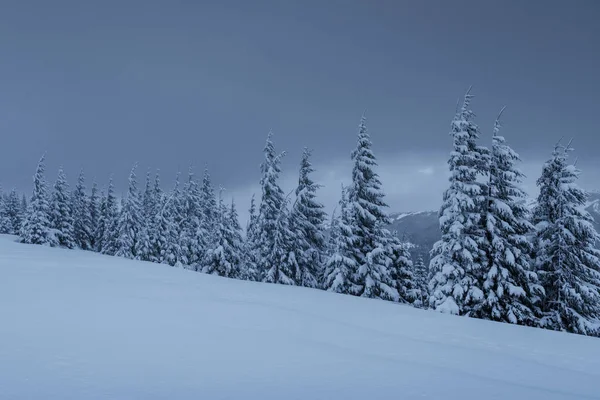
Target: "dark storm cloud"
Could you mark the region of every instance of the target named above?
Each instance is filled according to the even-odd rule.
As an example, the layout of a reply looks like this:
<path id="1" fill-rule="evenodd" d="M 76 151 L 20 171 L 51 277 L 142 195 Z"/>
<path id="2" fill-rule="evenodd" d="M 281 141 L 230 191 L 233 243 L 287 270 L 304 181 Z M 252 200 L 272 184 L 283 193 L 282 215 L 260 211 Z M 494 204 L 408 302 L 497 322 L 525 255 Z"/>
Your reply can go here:
<path id="1" fill-rule="evenodd" d="M 599 96 L 600 43 L 600 7 L 596 1 L 327 1 L 238 1 L 102 1 L 4 2 L 0 16 L 0 127 L 3 139 L 0 154 L 2 185 L 27 189 L 35 163 L 43 151 L 48 151 L 49 177 L 53 181 L 58 164 L 64 164 L 72 183 L 80 166 L 103 183 L 113 171 L 122 190 L 132 162 L 140 161 L 142 176 L 148 166 L 162 169 L 165 186 L 170 185 L 178 167 L 185 171 L 190 161 L 200 170 L 207 163 L 215 179 L 243 199 L 258 180 L 262 146 L 268 130 L 273 128 L 277 148 L 289 152 L 284 165 L 290 183 L 303 145 L 314 149 L 315 161 L 333 199 L 337 194 L 339 176 L 353 146 L 358 119 L 366 107 L 375 150 L 388 170 L 382 173 L 394 206 L 409 209 L 438 204 L 444 179 L 444 162 L 450 143 L 447 134 L 457 98 L 472 83 L 476 96 L 473 105 L 487 141 L 495 114 L 506 104 L 504 135 L 530 165 L 541 162 L 559 136 L 573 136 L 581 164 L 597 168 Z M 418 196 L 402 195 L 408 188 Z M 414 186 L 421 181 L 424 191 Z"/>

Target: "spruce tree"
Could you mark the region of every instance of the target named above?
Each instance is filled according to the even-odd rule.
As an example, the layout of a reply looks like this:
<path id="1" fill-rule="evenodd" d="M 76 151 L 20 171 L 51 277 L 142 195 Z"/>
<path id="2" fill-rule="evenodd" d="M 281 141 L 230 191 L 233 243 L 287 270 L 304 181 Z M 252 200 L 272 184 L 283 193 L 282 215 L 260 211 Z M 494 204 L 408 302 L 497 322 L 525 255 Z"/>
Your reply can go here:
<path id="1" fill-rule="evenodd" d="M 272 246 L 266 249 L 264 256 L 263 267 L 263 281 L 269 283 L 274 283 L 288 285 L 295 285 L 295 272 L 299 269 L 296 252 L 293 247 L 295 240 L 295 233 L 290 230 L 287 208 L 288 199 L 284 198 L 281 207 L 275 217 L 273 224 L 274 230 L 270 239 L 272 240 Z"/>
<path id="2" fill-rule="evenodd" d="M 164 236 L 164 232 L 160 232 L 160 221 L 164 203 L 163 195 L 160 183 L 160 177 L 158 169 L 155 174 L 153 187 L 148 192 L 148 188 L 146 189 L 145 200 L 145 210 L 149 244 L 150 249 L 148 253 L 148 260 L 154 262 L 160 263 L 160 255 L 157 249 L 161 246 L 156 244 L 160 242 Z"/>
<path id="3" fill-rule="evenodd" d="M 113 177 L 111 176 L 108 184 L 106 200 L 106 209 L 104 217 L 105 223 L 105 227 L 102 240 L 102 254 L 115 255 L 119 247 L 119 221 L 120 213 L 117 200 L 114 193 Z"/>
<path id="4" fill-rule="evenodd" d="M 228 220 L 230 235 L 231 233 L 231 249 L 234 268 L 233 277 L 239 279 L 248 280 L 249 273 L 244 261 L 244 243 L 242 235 L 242 229 L 239 222 L 239 217 L 236 206 L 235 201 L 232 199 L 229 211 L 226 216 Z"/>
<path id="5" fill-rule="evenodd" d="M 254 281 L 258 279 L 258 260 L 259 256 L 258 247 L 259 243 L 258 226 L 258 215 L 256 209 L 255 195 L 253 193 L 251 200 L 249 211 L 249 219 L 246 228 L 246 235 L 244 243 L 244 261 L 245 275 L 242 279 Z"/>
<path id="6" fill-rule="evenodd" d="M 430 282 L 430 307 L 440 312 L 463 315 L 470 315 L 481 308 L 485 297 L 482 288 L 484 268 L 487 264 L 485 257 L 486 240 L 482 217 L 486 208 L 487 192 L 486 185 L 477 180 L 486 176 L 486 165 L 489 159 L 489 150 L 477 145 L 479 134 L 479 128 L 474 122 L 474 114 L 470 108 L 471 93 L 467 91 L 461 108 L 452 122 L 451 135 L 453 139 L 453 149 L 448 162 L 451 175 L 449 179 L 450 185 L 444 194 L 439 216 L 442 238 L 434 245 L 430 267 L 432 278 Z"/>
<path id="7" fill-rule="evenodd" d="M 204 248 L 211 245 L 211 238 L 213 238 L 215 229 L 218 212 L 216 198 L 207 167 L 205 167 L 202 184 L 200 191 L 200 230 L 203 236 L 207 239 L 203 244 Z"/>
<path id="8" fill-rule="evenodd" d="M 9 194 L 6 203 L 6 215 L 10 222 L 10 234 L 14 235 L 18 235 L 21 228 L 22 220 L 22 215 L 19 201 L 19 197 L 17 193 L 16 189 L 13 188 Z"/>
<path id="9" fill-rule="evenodd" d="M 203 272 L 226 277 L 240 277 L 240 267 L 242 262 L 239 245 L 236 240 L 232 218 L 223 201 L 222 196 L 222 188 L 219 193 L 219 204 L 218 202 L 219 213 L 217 217 L 215 233 L 216 237 L 211 247 L 206 251 Z"/>
<path id="10" fill-rule="evenodd" d="M 179 183 L 177 179 L 175 188 L 169 197 L 163 208 L 158 221 L 159 231 L 159 239 L 154 243 L 159 252 L 159 262 L 167 264 L 174 267 L 183 267 L 183 251 L 181 244 L 180 228 L 177 222 L 180 217 L 181 208 L 179 204 L 180 194 L 178 186 Z"/>
<path id="11" fill-rule="evenodd" d="M 295 235 L 295 241 L 292 245 L 298 256 L 297 262 L 299 267 L 295 274 L 294 278 L 297 285 L 314 288 L 319 286 L 318 278 L 322 273 L 322 264 L 326 246 L 324 228 L 326 216 L 323 205 L 316 200 L 316 191 L 320 186 L 312 181 L 310 175 L 314 170 L 310 162 L 311 152 L 305 147 L 301 160 L 298 185 L 295 192 L 296 200 L 290 215 L 290 227 Z"/>
<path id="12" fill-rule="evenodd" d="M 46 181 L 44 176 L 45 170 L 45 153 L 39 161 L 33 180 L 34 185 L 32 196 L 27 209 L 20 234 L 21 241 L 25 243 L 47 245 L 56 245 L 57 242 L 50 224 L 50 208 Z"/>
<path id="13" fill-rule="evenodd" d="M 128 192 L 119 217 L 117 248 L 116 255 L 122 257 L 132 259 L 136 259 L 136 251 L 138 244 L 140 230 L 142 226 L 141 203 L 137 185 L 137 180 L 135 172 L 137 168 L 137 163 L 132 168 L 129 178 L 129 183 Z"/>
<path id="14" fill-rule="evenodd" d="M 12 228 L 10 218 L 8 217 L 7 206 L 7 198 L 2 191 L 0 186 L 0 234 L 10 234 Z"/>
<path id="15" fill-rule="evenodd" d="M 83 168 L 80 172 L 75 190 L 72 195 L 73 227 L 74 227 L 73 236 L 75 240 L 76 246 L 84 250 L 88 250 L 92 249 L 91 241 L 92 237 L 91 215 L 89 201 L 86 193 L 84 184 L 85 180 Z"/>
<path id="16" fill-rule="evenodd" d="M 535 273 L 531 272 L 530 255 L 532 250 L 528 237 L 533 231 L 533 227 L 529 221 L 529 212 L 525 204 L 526 195 L 520 187 L 524 175 L 515 167 L 520 160 L 519 156 L 506 144 L 503 136 L 499 135 L 501 111 L 494 125 L 488 188 L 488 203 L 485 228 L 488 243 L 487 258 L 488 264 L 485 272 L 483 285 L 484 299 L 483 307 L 473 314 L 477 317 L 516 324 L 534 325 L 536 320 L 536 305 L 541 294 Z"/>
<path id="17" fill-rule="evenodd" d="M 416 286 L 418 291 L 418 295 L 417 299 L 414 304 L 416 307 L 423 308 L 427 308 L 428 304 L 428 273 L 427 268 L 423 260 L 422 255 L 419 255 L 416 260 L 414 267 L 414 273 Z"/>
<path id="18" fill-rule="evenodd" d="M 23 194 L 21 200 L 21 205 L 20 210 L 21 214 L 21 218 L 22 224 L 25 219 L 27 214 L 28 206 L 28 200 L 25 194 Z"/>
<path id="19" fill-rule="evenodd" d="M 98 221 L 94 228 L 95 245 L 94 250 L 101 253 L 103 252 L 104 244 L 104 235 L 107 228 L 107 198 L 106 194 L 103 189 L 101 193 L 99 198 L 98 215 Z"/>
<path id="20" fill-rule="evenodd" d="M 294 273 L 279 274 L 279 269 L 283 253 L 287 251 L 282 247 L 287 239 L 288 225 L 284 194 L 278 183 L 279 178 L 281 159 L 285 153 L 277 155 L 272 140 L 273 133 L 269 132 L 263 152 L 264 160 L 261 166 L 262 177 L 260 182 L 262 193 L 257 224 L 257 252 L 259 273 L 263 281 L 292 284 Z"/>
<path id="21" fill-rule="evenodd" d="M 62 166 L 58 171 L 58 175 L 54 186 L 54 190 L 52 194 L 51 204 L 50 219 L 51 225 L 54 230 L 58 245 L 71 249 L 77 247 L 74 237 L 74 228 L 72 207 L 68 185 Z"/>
<path id="22" fill-rule="evenodd" d="M 202 218 L 202 202 L 201 193 L 197 182 L 194 177 L 192 166 L 189 166 L 188 181 L 184 189 L 184 212 L 185 216 L 182 229 L 182 238 L 181 242 L 186 264 L 196 271 L 200 270 L 202 259 L 206 250 L 206 235 L 201 224 Z"/>
<path id="23" fill-rule="evenodd" d="M 347 192 L 347 188 L 342 187 L 342 194 L 338 208 L 340 211 L 340 218 L 332 217 L 332 221 L 329 244 L 330 250 L 330 254 L 325 263 L 323 286 L 324 289 L 335 293 L 348 294 L 357 290 L 352 287 L 351 275 L 358 268 L 354 256 L 354 250 L 356 239 L 352 228 L 354 224 L 352 210 L 348 203 Z"/>
<path id="24" fill-rule="evenodd" d="M 353 256 L 356 266 L 351 276 L 353 283 L 351 293 L 358 296 L 396 301 L 399 297 L 390 273 L 388 240 L 384 226 L 390 222 L 382 209 L 387 206 L 384 200 L 384 195 L 378 175 L 375 171 L 377 164 L 376 159 L 371 148 L 372 144 L 366 126 L 366 118 L 363 114 L 360 122 L 356 149 L 352 152 L 352 159 L 354 164 L 352 174 L 352 184 L 349 188 L 348 199 L 352 214 L 352 226 L 355 242 Z"/>
<path id="25" fill-rule="evenodd" d="M 98 251 L 98 241 L 101 240 L 97 235 L 97 228 L 99 224 L 100 220 L 100 207 L 101 207 L 97 184 L 95 179 L 92 184 L 92 187 L 89 199 L 90 230 L 90 249 L 94 251 Z"/>
<path id="26" fill-rule="evenodd" d="M 536 229 L 535 267 L 545 291 L 542 307 L 544 314 L 541 325 L 548 328 L 589 335 L 599 335 L 598 322 L 600 315 L 600 253 L 595 247 L 599 237 L 592 224 L 592 218 L 584 208 L 588 195 L 575 184 L 581 172 L 574 166 L 567 163 L 568 155 L 572 150 L 570 143 L 565 147 L 556 145 L 551 159 L 544 164 L 542 175 L 537 181 L 540 191 L 533 219 Z"/>
<path id="27" fill-rule="evenodd" d="M 387 243 L 389 256 L 388 266 L 392 280 L 399 296 L 398 302 L 412 304 L 419 301 L 420 292 L 414 274 L 413 265 L 407 243 L 402 242 L 397 236 L 396 232 L 388 233 Z"/>
<path id="28" fill-rule="evenodd" d="M 152 229 L 152 212 L 154 208 L 153 201 L 153 193 L 151 186 L 150 170 L 148 169 L 146 174 L 145 189 L 142 195 L 140 213 L 142 217 L 140 223 L 139 231 L 135 249 L 136 259 L 143 261 L 151 261 L 152 255 L 150 233 Z"/>

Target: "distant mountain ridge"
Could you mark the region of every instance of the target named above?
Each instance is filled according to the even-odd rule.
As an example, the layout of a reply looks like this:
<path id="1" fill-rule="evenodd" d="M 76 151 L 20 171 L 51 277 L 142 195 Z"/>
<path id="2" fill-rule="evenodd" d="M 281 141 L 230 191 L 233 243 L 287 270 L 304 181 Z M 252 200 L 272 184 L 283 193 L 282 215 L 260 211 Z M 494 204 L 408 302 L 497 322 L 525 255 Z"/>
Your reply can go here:
<path id="1" fill-rule="evenodd" d="M 409 242 L 414 246 L 411 250 L 414 259 L 421 255 L 427 263 L 429 259 L 429 253 L 436 241 L 440 239 L 441 235 L 439 225 L 438 210 L 434 211 L 396 212 L 389 215 L 392 221 L 388 229 L 396 232 L 397 236 L 404 239 Z M 589 198 L 584 209 L 590 213 L 594 221 L 593 224 L 597 232 L 600 232 L 600 191 L 588 191 Z M 527 204 L 532 210 L 536 203 L 535 199 L 530 199 Z"/>

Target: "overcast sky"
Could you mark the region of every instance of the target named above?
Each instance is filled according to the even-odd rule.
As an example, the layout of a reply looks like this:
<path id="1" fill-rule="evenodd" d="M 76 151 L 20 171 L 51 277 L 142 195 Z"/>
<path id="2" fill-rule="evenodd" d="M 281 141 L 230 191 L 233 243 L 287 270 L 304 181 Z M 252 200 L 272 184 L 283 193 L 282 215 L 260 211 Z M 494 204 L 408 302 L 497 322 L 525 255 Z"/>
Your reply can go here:
<path id="1" fill-rule="evenodd" d="M 357 123 L 365 109 L 388 200 L 393 210 L 437 209 L 445 186 L 447 157 L 451 143 L 448 133 L 457 98 L 472 84 L 475 96 L 473 107 L 483 134 L 482 143 L 489 143 L 494 116 L 506 104 L 504 136 L 523 158 L 529 190 L 557 138 L 574 136 L 585 187 L 593 189 L 600 167 L 599 151 L 600 79 L 600 2 L 592 0 L 464 1 L 241 0 L 229 1 L 6 1 L 0 13 L 0 128 L 0 178 L 5 189 L 14 186 L 28 191 L 38 157 L 47 150 L 49 181 L 54 181 L 59 163 L 65 167 L 72 184 L 80 167 L 103 184 L 113 172 L 122 191 L 132 162 L 139 161 L 142 176 L 148 167 L 160 168 L 165 186 L 170 186 L 177 169 L 187 170 L 188 163 L 209 167 L 216 185 L 221 184 L 237 197 L 240 208 L 246 209 L 249 194 L 257 188 L 262 149 L 268 130 L 273 129 L 276 148 L 288 152 L 284 165 L 284 186 L 292 187 L 303 145 L 313 148 L 317 176 L 325 186 L 321 198 L 330 206 L 337 198 L 341 182 L 349 181 L 349 155 L 355 143 Z"/>

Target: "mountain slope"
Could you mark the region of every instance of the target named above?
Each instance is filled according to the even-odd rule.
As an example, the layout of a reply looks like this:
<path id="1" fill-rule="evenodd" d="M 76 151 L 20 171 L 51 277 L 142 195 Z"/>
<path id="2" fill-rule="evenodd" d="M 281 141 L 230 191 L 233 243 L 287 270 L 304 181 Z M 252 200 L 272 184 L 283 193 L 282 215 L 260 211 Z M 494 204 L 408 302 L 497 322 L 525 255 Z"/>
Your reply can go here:
<path id="1" fill-rule="evenodd" d="M 429 252 L 434 244 L 441 236 L 438 219 L 438 211 L 419 211 L 421 212 L 393 213 L 390 216 L 392 222 L 389 227 L 390 230 L 396 231 L 401 238 L 404 237 L 416 247 L 412 251 L 414 257 L 421 255 L 427 262 L 429 259 Z M 585 208 L 594 219 L 594 227 L 600 233 L 600 192 L 589 192 L 589 197 Z M 535 206 L 535 202 L 533 201 L 528 204 L 531 209 Z"/>
<path id="2" fill-rule="evenodd" d="M 12 237 L 0 236 L 0 399 L 79 399 L 353 399 L 386 398 L 415 399 L 600 399 L 600 339 L 450 316 L 376 300 L 368 300 L 301 288 L 230 280 L 154 264 L 126 260 L 85 252 L 17 244 Z"/>

